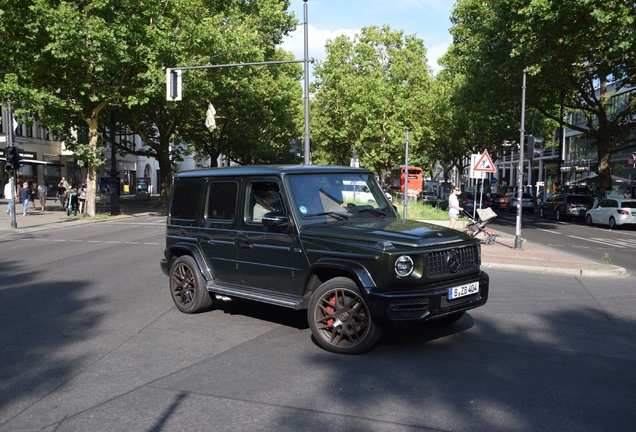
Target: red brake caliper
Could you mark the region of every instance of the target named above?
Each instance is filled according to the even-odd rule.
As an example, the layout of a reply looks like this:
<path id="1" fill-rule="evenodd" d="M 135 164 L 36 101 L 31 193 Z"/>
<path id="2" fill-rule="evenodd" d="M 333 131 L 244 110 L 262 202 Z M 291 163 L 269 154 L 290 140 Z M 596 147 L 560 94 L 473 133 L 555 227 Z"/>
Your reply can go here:
<path id="1" fill-rule="evenodd" d="M 328 303 L 333 305 L 335 306 L 336 301 L 336 297 L 334 296 L 330 299 L 329 299 Z M 335 307 L 333 307 L 328 306 L 327 305 L 326 310 L 330 312 L 335 312 Z M 334 319 L 328 319 L 327 321 L 327 325 L 332 325 L 334 321 Z"/>

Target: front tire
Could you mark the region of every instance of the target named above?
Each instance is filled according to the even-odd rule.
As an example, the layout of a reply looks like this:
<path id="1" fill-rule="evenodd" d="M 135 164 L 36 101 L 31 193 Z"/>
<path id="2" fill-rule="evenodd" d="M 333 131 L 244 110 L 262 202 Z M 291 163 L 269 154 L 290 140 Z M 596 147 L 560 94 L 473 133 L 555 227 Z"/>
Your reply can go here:
<path id="1" fill-rule="evenodd" d="M 308 307 L 308 319 L 313 335 L 318 343 L 327 350 L 335 353 L 346 354 L 359 354 L 371 349 L 379 340 L 382 333 L 379 327 L 373 322 L 369 308 L 356 285 L 351 279 L 343 277 L 337 277 L 326 282 L 319 286 L 312 296 Z"/>
<path id="2" fill-rule="evenodd" d="M 609 222 L 609 229 L 615 229 L 616 227 L 616 222 L 614 217 L 610 217 Z"/>
<path id="3" fill-rule="evenodd" d="M 184 255 L 176 259 L 171 267 L 170 274 L 170 290 L 172 298 L 176 306 L 181 312 L 191 314 L 201 312 L 209 309 L 213 303 L 209 293 L 205 287 L 205 282 L 203 277 L 194 258 L 188 255 Z"/>

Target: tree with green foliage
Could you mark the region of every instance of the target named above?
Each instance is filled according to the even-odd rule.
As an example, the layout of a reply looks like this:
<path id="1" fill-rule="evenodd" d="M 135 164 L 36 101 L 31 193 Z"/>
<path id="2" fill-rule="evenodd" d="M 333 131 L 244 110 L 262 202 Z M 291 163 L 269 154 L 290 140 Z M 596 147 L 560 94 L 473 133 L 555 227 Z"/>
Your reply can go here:
<path id="1" fill-rule="evenodd" d="M 598 0 L 574 0 L 566 2 L 555 2 L 548 0 L 509 0 L 494 2 L 471 0 L 459 0 L 454 7 L 451 18 L 454 41 L 444 61 L 450 71 L 464 76 L 463 95 L 472 95 L 464 100 L 475 104 L 482 115 L 500 114 L 504 118 L 519 109 L 523 70 L 528 70 L 526 97 L 527 106 L 554 123 L 561 123 L 560 108 L 562 104 L 568 113 L 583 112 L 586 124 L 564 123 L 567 127 L 579 131 L 593 142 L 598 151 L 598 164 L 601 181 L 601 191 L 611 189 L 609 162 L 612 155 L 633 147 L 636 140 L 634 130 L 636 119 L 636 92 L 632 92 L 625 103 L 615 108 L 610 102 L 611 97 L 636 85 L 636 60 L 633 54 L 636 47 L 636 2 L 632 0 L 609 2 Z"/>
<path id="2" fill-rule="evenodd" d="M 3 100 L 21 101 L 22 110 L 35 113 L 45 126 L 55 130 L 77 157 L 87 164 L 87 212 L 94 215 L 96 169 L 102 162 L 102 149 L 109 142 L 100 138 L 100 121 L 114 109 L 119 122 L 131 128 L 142 137 L 145 147 L 140 150 L 130 147 L 123 150 L 156 157 L 160 165 L 162 184 L 169 185 L 174 161 L 179 159 L 179 150 L 172 142 L 180 124 L 196 122 L 200 117 L 200 99 L 210 92 L 209 82 L 198 89 L 185 87 L 191 97 L 188 103 L 168 105 L 165 99 L 165 67 L 210 64 L 213 58 L 220 63 L 235 63 L 269 58 L 276 53 L 276 46 L 285 34 L 293 29 L 296 19 L 286 11 L 290 1 L 268 0 L 255 1 L 237 0 L 182 0 L 178 2 L 127 3 L 116 0 L 77 2 L 50 2 L 46 0 L 0 0 L 0 26 L 3 36 L 4 48 L 0 56 L 0 95 Z M 169 190 L 164 188 L 164 199 Z"/>
<path id="3" fill-rule="evenodd" d="M 314 162 L 347 165 L 355 149 L 362 166 L 369 167 L 381 176 L 404 161 L 404 147 L 407 127 L 409 131 L 409 164 L 423 166 L 428 165 L 428 151 L 432 145 L 431 98 L 432 73 L 427 65 L 426 52 L 423 41 L 412 35 L 405 36 L 402 31 L 393 31 L 386 25 L 381 28 L 374 26 L 364 28 L 353 40 L 346 36 L 340 36 L 326 44 L 327 59 L 317 64 L 314 73 L 315 82 L 312 89 L 315 99 L 312 103 L 312 155 Z"/>

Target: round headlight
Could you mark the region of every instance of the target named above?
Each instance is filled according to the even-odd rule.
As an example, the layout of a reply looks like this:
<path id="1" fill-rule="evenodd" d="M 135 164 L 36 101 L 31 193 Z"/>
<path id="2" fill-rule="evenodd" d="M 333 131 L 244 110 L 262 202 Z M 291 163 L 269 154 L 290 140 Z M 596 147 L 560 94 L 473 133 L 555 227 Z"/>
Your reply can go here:
<path id="1" fill-rule="evenodd" d="M 414 268 L 414 264 L 412 259 L 409 256 L 405 255 L 401 256 L 396 260 L 395 267 L 396 274 L 401 277 L 407 277 L 413 272 Z"/>

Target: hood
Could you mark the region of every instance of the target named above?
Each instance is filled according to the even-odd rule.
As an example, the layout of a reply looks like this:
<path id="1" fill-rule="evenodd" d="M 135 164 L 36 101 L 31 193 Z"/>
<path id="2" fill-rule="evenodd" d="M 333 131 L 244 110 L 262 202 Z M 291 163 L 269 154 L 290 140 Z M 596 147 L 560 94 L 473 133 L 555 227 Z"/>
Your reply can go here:
<path id="1" fill-rule="evenodd" d="M 423 222 L 409 220 L 393 219 L 380 221 L 350 221 L 338 223 L 321 224 L 305 226 L 301 232 L 301 236 L 307 236 L 329 238 L 334 238 L 351 241 L 376 243 L 380 241 L 389 241 L 395 245 L 414 247 L 431 246 L 443 244 L 464 242 L 471 239 L 468 235 L 462 232 L 448 228 Z"/>

